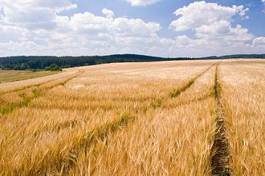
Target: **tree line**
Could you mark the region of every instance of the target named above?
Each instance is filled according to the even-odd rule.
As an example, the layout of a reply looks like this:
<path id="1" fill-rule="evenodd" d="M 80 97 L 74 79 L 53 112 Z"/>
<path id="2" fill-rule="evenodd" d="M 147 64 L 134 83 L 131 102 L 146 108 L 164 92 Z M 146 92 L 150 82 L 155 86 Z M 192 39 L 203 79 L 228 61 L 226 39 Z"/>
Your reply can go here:
<path id="1" fill-rule="evenodd" d="M 162 61 L 185 60 L 194 60 L 198 59 L 200 60 L 217 59 L 240 58 L 265 58 L 265 54 L 255 55 L 235 55 L 219 56 L 221 57 L 214 56 L 198 58 L 167 58 L 150 56 L 130 54 L 123 54 L 121 55 L 97 56 L 83 56 L 77 57 L 65 56 L 61 57 L 51 56 L 24 56 L 2 57 L 0 59 L 0 69 L 24 70 L 37 70 L 52 69 L 59 70 L 63 68 L 82 66 L 101 64 L 105 63 L 126 62 L 141 62 Z"/>

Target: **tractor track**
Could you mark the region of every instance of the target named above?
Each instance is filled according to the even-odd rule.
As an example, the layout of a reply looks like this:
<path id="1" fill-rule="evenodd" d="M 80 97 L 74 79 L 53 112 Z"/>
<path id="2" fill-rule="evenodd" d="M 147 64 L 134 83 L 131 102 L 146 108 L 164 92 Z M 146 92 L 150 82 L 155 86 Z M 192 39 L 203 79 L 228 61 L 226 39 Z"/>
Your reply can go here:
<path id="1" fill-rule="evenodd" d="M 194 82 L 207 72 L 213 67 L 217 64 L 215 63 L 213 64 L 205 70 L 199 74 L 195 76 L 195 77 L 188 81 L 189 82 L 182 87 L 178 89 L 174 90 L 171 92 L 170 92 L 169 96 L 172 98 L 174 98 L 178 96 L 183 92 L 185 91 L 194 84 Z"/>
<path id="2" fill-rule="evenodd" d="M 166 107 L 162 107 L 165 108 L 169 109 L 176 108 L 182 106 L 188 105 L 195 102 L 199 102 L 204 101 L 212 97 L 212 95 L 213 94 L 210 93 L 206 94 L 202 96 L 193 98 L 189 100 L 185 101 L 181 101 L 176 104 L 176 105 Z"/>
<path id="3" fill-rule="evenodd" d="M 46 81 L 40 82 L 42 83 L 32 84 L 24 86 L 11 90 L 4 91 L 0 91 L 0 96 L 11 93 L 16 92 L 22 91 L 28 89 L 36 87 L 40 87 L 41 86 L 52 82 L 55 81 L 63 79 L 63 77 L 61 78 L 57 78 Z M 80 72 L 74 73 L 74 75 L 79 73 L 82 71 L 78 71 Z"/>
<path id="4" fill-rule="evenodd" d="M 73 146 L 73 148 L 66 154 L 66 158 L 65 155 L 60 158 L 50 162 L 49 166 L 60 172 L 61 175 L 69 175 L 70 170 L 74 167 L 77 160 L 81 152 L 86 148 L 91 146 L 99 141 L 102 141 L 107 139 L 111 137 L 112 135 L 125 128 L 131 123 L 135 122 L 138 118 L 137 115 L 124 115 L 126 116 L 121 116 L 119 119 L 114 121 L 115 122 L 110 122 L 102 126 L 87 132 L 84 137 L 81 138 L 77 144 Z M 209 70 L 216 64 L 213 64 L 205 70 L 193 78 L 186 84 L 182 87 L 176 90 L 178 94 L 174 96 L 174 98 L 178 97 L 181 93 L 186 91 L 187 89 L 193 85 L 195 81 Z M 33 171 L 32 169 L 28 175 L 36 174 L 39 175 L 47 175 L 47 172 L 50 171 L 50 168 L 38 166 Z M 45 162 L 45 159 L 43 159 L 43 162 Z M 193 100 L 196 101 L 197 99 Z M 49 157 L 48 154 L 47 157 Z"/>
<path id="5" fill-rule="evenodd" d="M 47 167 L 47 165 L 42 165 L 42 162 L 41 162 L 26 173 L 25 175 L 47 175 L 47 172 L 51 171 L 51 169 L 52 168 L 52 171 L 57 171 L 61 173 L 60 175 L 66 175 L 75 164 L 77 160 L 78 156 L 83 150 L 99 141 L 102 141 L 110 137 L 110 136 L 123 128 L 127 128 L 128 124 L 136 120 L 136 116 L 135 116 L 128 114 L 124 114 L 119 118 L 113 121 L 94 129 L 88 131 L 83 137 L 79 139 L 77 143 L 73 145 L 73 146 L 66 155 L 60 154 L 60 155 L 59 159 L 58 157 L 53 160 L 52 161 L 49 157 L 49 153 L 44 157 L 42 161 L 45 162 L 45 160 L 49 158 L 50 162 L 49 163 L 51 167 Z M 19 169 L 15 171 L 15 175 L 23 172 L 24 171 Z"/>
<path id="6" fill-rule="evenodd" d="M 214 137 L 214 141 L 213 145 L 211 149 L 211 166 L 212 172 L 211 172 L 213 176 L 230 176 L 232 173 L 229 166 L 230 157 L 229 148 L 229 143 L 226 134 L 224 111 L 221 101 L 221 84 L 219 79 L 218 66 L 219 65 L 216 65 L 214 87 L 214 96 L 216 104 L 215 114 L 216 128 Z"/>
<path id="7" fill-rule="evenodd" d="M 47 87 L 43 88 L 37 88 L 32 90 L 33 95 L 31 96 L 25 96 L 21 101 L 17 102 L 8 103 L 0 106 L 0 114 L 7 114 L 14 111 L 16 109 L 18 109 L 27 106 L 31 103 L 31 101 L 46 94 L 47 91 L 61 85 L 63 85 L 63 86 L 68 82 L 75 78 L 81 74 L 83 73 L 81 72 L 79 72 L 73 76 L 70 77 L 63 81 Z M 32 86 L 25 88 L 25 87 L 18 90 L 19 89 L 10 92 L 16 92 L 21 90 L 25 90 L 32 87 L 34 87 L 37 85 L 32 85 Z M 38 85 L 37 87 L 41 86 L 53 81 L 58 80 L 56 79 L 54 80 L 48 81 L 44 83 Z M 61 77 L 60 79 L 62 79 Z"/>

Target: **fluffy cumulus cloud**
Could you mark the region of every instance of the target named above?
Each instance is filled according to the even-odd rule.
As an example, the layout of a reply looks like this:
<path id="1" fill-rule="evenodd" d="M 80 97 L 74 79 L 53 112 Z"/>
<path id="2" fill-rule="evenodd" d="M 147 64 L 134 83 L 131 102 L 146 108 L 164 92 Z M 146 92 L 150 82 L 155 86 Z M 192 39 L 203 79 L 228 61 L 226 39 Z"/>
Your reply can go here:
<path id="1" fill-rule="evenodd" d="M 114 12 L 112 10 L 104 8 L 103 10 L 102 8 L 102 12 L 107 18 L 111 18 L 115 16 Z"/>
<path id="2" fill-rule="evenodd" d="M 102 10 L 103 16 L 97 16 L 93 14 L 88 12 L 82 13 L 77 13 L 70 17 L 58 17 L 57 22 L 57 30 L 51 39 L 51 44 L 60 42 L 61 41 L 65 42 L 61 45 L 66 45 L 65 48 L 71 48 L 67 51 L 74 51 L 70 54 L 76 55 L 85 54 L 99 54 L 118 53 L 135 52 L 139 52 L 143 53 L 144 51 L 149 52 L 145 49 L 151 44 L 151 41 L 158 37 L 157 33 L 160 29 L 160 24 L 151 22 L 146 22 L 141 19 L 128 18 L 122 17 L 114 17 L 114 13 L 109 10 Z M 57 51 L 61 51 L 58 48 Z"/>
<path id="3" fill-rule="evenodd" d="M 203 25 L 210 25 L 213 23 L 225 21 L 230 21 L 233 16 L 237 14 L 241 16 L 245 16 L 248 9 L 241 5 L 242 6 L 236 6 L 228 7 L 219 5 L 216 3 L 208 3 L 204 1 L 198 1 L 200 2 L 196 2 L 189 4 L 189 5 L 182 8 L 176 10 L 174 14 L 178 17 L 178 19 L 172 22 L 170 26 L 176 30 L 177 31 L 182 31 L 199 27 Z"/>
<path id="4" fill-rule="evenodd" d="M 247 18 L 247 12 L 249 9 L 241 5 L 239 6 L 233 6 L 229 7 L 220 5 L 216 3 L 208 3 L 204 1 L 198 1 L 178 9 L 174 13 L 178 18 L 170 23 L 170 28 L 178 32 L 187 31 L 191 31 L 193 37 L 187 37 L 186 41 L 190 41 L 187 43 L 194 49 L 200 50 L 203 45 L 213 52 L 208 54 L 216 54 L 221 53 L 228 54 L 233 53 L 252 52 L 256 52 L 255 48 L 250 44 L 255 40 L 255 36 L 249 32 L 247 28 L 245 28 L 238 24 L 233 24 L 233 19 L 236 15 L 243 19 Z"/>
<path id="5" fill-rule="evenodd" d="M 228 7 L 219 5 L 215 3 L 197 2 L 192 3 L 185 7 L 176 10 L 174 14 L 178 17 L 170 24 L 170 28 L 179 32 L 191 31 L 192 35 L 178 34 L 173 38 L 168 38 L 160 36 L 161 25 L 156 22 L 151 22 L 138 18 L 118 17 L 112 10 L 103 8 L 100 15 L 96 15 L 90 12 L 74 13 L 67 17 L 64 12 L 75 8 L 78 6 L 70 0 L 13 0 L 12 2 L 8 0 L 0 0 L 0 55 L 71 55 L 99 55 L 117 53 L 134 53 L 165 56 L 193 56 L 212 55 L 236 53 L 264 52 L 265 46 L 265 37 L 260 36 L 255 36 L 246 29 L 238 24 L 233 24 L 233 20 L 234 16 L 239 16 L 243 18 L 247 16 L 247 9 L 242 6 L 236 6 Z M 147 5 L 156 1 L 134 1 L 134 5 Z"/>
<path id="6" fill-rule="evenodd" d="M 68 0 L 55 0 L 57 1 L 49 0 L 15 0 L 11 1 L 7 0 L 0 0 L 0 8 L 1 8 L 4 15 L 2 15 L 1 22 L 7 24 L 15 26 L 22 26 L 30 28 L 51 28 L 55 27 L 56 23 L 55 21 L 57 13 L 70 9 L 78 7 L 76 6 L 78 5 L 74 4 Z"/>
<path id="7" fill-rule="evenodd" d="M 128 2 L 133 6 L 145 6 L 149 5 L 154 4 L 160 1 L 161 0 L 127 0 L 127 2 Z"/>
<path id="8" fill-rule="evenodd" d="M 147 22 L 138 18 L 116 17 L 114 12 L 109 9 L 102 9 L 102 17 L 89 12 L 76 13 L 71 16 L 67 16 L 61 15 L 61 12 L 77 7 L 70 0 L 61 0 L 57 1 L 51 0 L 19 0 L 15 3 L 5 0 L 0 0 L 3 13 L 0 17 L 0 55 L 36 54 L 64 55 L 91 55 L 98 54 L 121 53 L 145 53 L 152 54 L 150 45 L 155 42 L 159 42 L 158 31 L 160 31 L 160 24 L 153 22 Z"/>
<path id="9" fill-rule="evenodd" d="M 265 37 L 258 37 L 254 39 L 253 42 L 253 46 L 256 47 L 261 47 L 261 46 L 265 47 Z"/>

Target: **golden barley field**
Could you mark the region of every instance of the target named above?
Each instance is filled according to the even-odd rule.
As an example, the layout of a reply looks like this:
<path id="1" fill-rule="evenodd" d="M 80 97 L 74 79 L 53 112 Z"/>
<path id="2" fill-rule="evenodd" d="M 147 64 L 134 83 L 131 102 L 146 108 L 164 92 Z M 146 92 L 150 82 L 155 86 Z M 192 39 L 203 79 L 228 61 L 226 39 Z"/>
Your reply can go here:
<path id="1" fill-rule="evenodd" d="M 54 74 L 59 72 L 43 71 L 26 71 L 8 70 L 1 70 L 0 68 L 0 83 L 2 83 L 16 81 L 24 80 L 39 77 L 41 77 Z"/>
<path id="2" fill-rule="evenodd" d="M 265 60 L 248 60 L 237 60 L 181 61 L 140 63 L 116 63 L 66 69 L 60 73 L 43 77 L 14 82 L 0 84 L 0 175 L 6 176 L 13 175 L 29 176 L 34 175 L 63 175 L 80 176 L 98 175 L 102 176 L 116 175 L 120 176 L 149 175 L 205 176 L 210 175 L 263 175 L 265 171 Z"/>

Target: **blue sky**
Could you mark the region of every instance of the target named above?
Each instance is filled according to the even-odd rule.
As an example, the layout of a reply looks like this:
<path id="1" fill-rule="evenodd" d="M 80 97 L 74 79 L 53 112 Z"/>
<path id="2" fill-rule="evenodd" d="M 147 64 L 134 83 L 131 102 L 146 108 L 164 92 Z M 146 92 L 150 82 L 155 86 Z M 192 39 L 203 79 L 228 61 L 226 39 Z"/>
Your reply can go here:
<path id="1" fill-rule="evenodd" d="M 89 11 L 101 16 L 101 10 L 104 8 L 112 9 L 118 16 L 127 16 L 133 18 L 141 18 L 147 21 L 153 21 L 158 22 L 162 25 L 163 29 L 163 35 L 173 35 L 174 37 L 174 32 L 167 30 L 168 26 L 171 21 L 175 19 L 175 15 L 172 13 L 178 8 L 180 8 L 195 1 L 190 0 L 162 0 L 152 5 L 146 6 L 138 6 L 134 7 L 125 1 L 121 0 L 88 0 L 84 1 L 74 1 L 79 4 L 79 8 L 75 10 L 75 12 L 82 11 L 82 12 Z M 209 0 L 206 2 L 214 2 L 212 3 L 218 2 L 218 4 L 226 6 L 239 5 L 243 5 L 246 7 L 250 8 L 247 15 L 251 18 L 248 20 L 243 20 L 239 18 L 235 18 L 235 23 L 241 24 L 249 29 L 253 33 L 259 35 L 265 35 L 265 4 L 260 0 Z"/>
<path id="2" fill-rule="evenodd" d="M 166 30 L 171 21 L 175 19 L 173 12 L 177 9 L 194 2 L 193 0 L 162 0 L 159 2 L 152 5 L 146 6 L 138 6 L 134 7 L 125 1 L 119 0 L 87 0 L 85 1 L 76 1 L 80 6 L 75 12 L 81 11 L 83 12 L 88 10 L 96 14 L 101 15 L 101 10 L 104 8 L 108 8 L 113 10 L 117 16 L 127 16 L 133 18 L 141 18 L 147 21 L 154 21 L 159 22 Z M 238 5 L 243 5 L 246 7 L 250 8 L 248 15 L 250 18 L 250 20 L 242 20 L 239 18 L 235 18 L 236 22 L 241 24 L 244 26 L 248 27 L 251 32 L 256 33 L 260 35 L 265 35 L 265 7 L 264 3 L 260 0 L 217 0 L 219 1 L 213 0 L 209 0 L 206 2 L 216 2 L 221 5 L 227 6 Z M 171 32 L 170 30 L 166 32 Z"/>
<path id="3" fill-rule="evenodd" d="M 0 56 L 22 55 L 100 55 L 122 53 L 131 53 L 153 55 L 170 57 L 185 56 L 196 57 L 212 55 L 218 55 L 242 53 L 265 53 L 265 0 L 221 0 L 217 1 L 213 0 L 202 1 L 182 0 L 55 0 L 0 0 Z"/>

